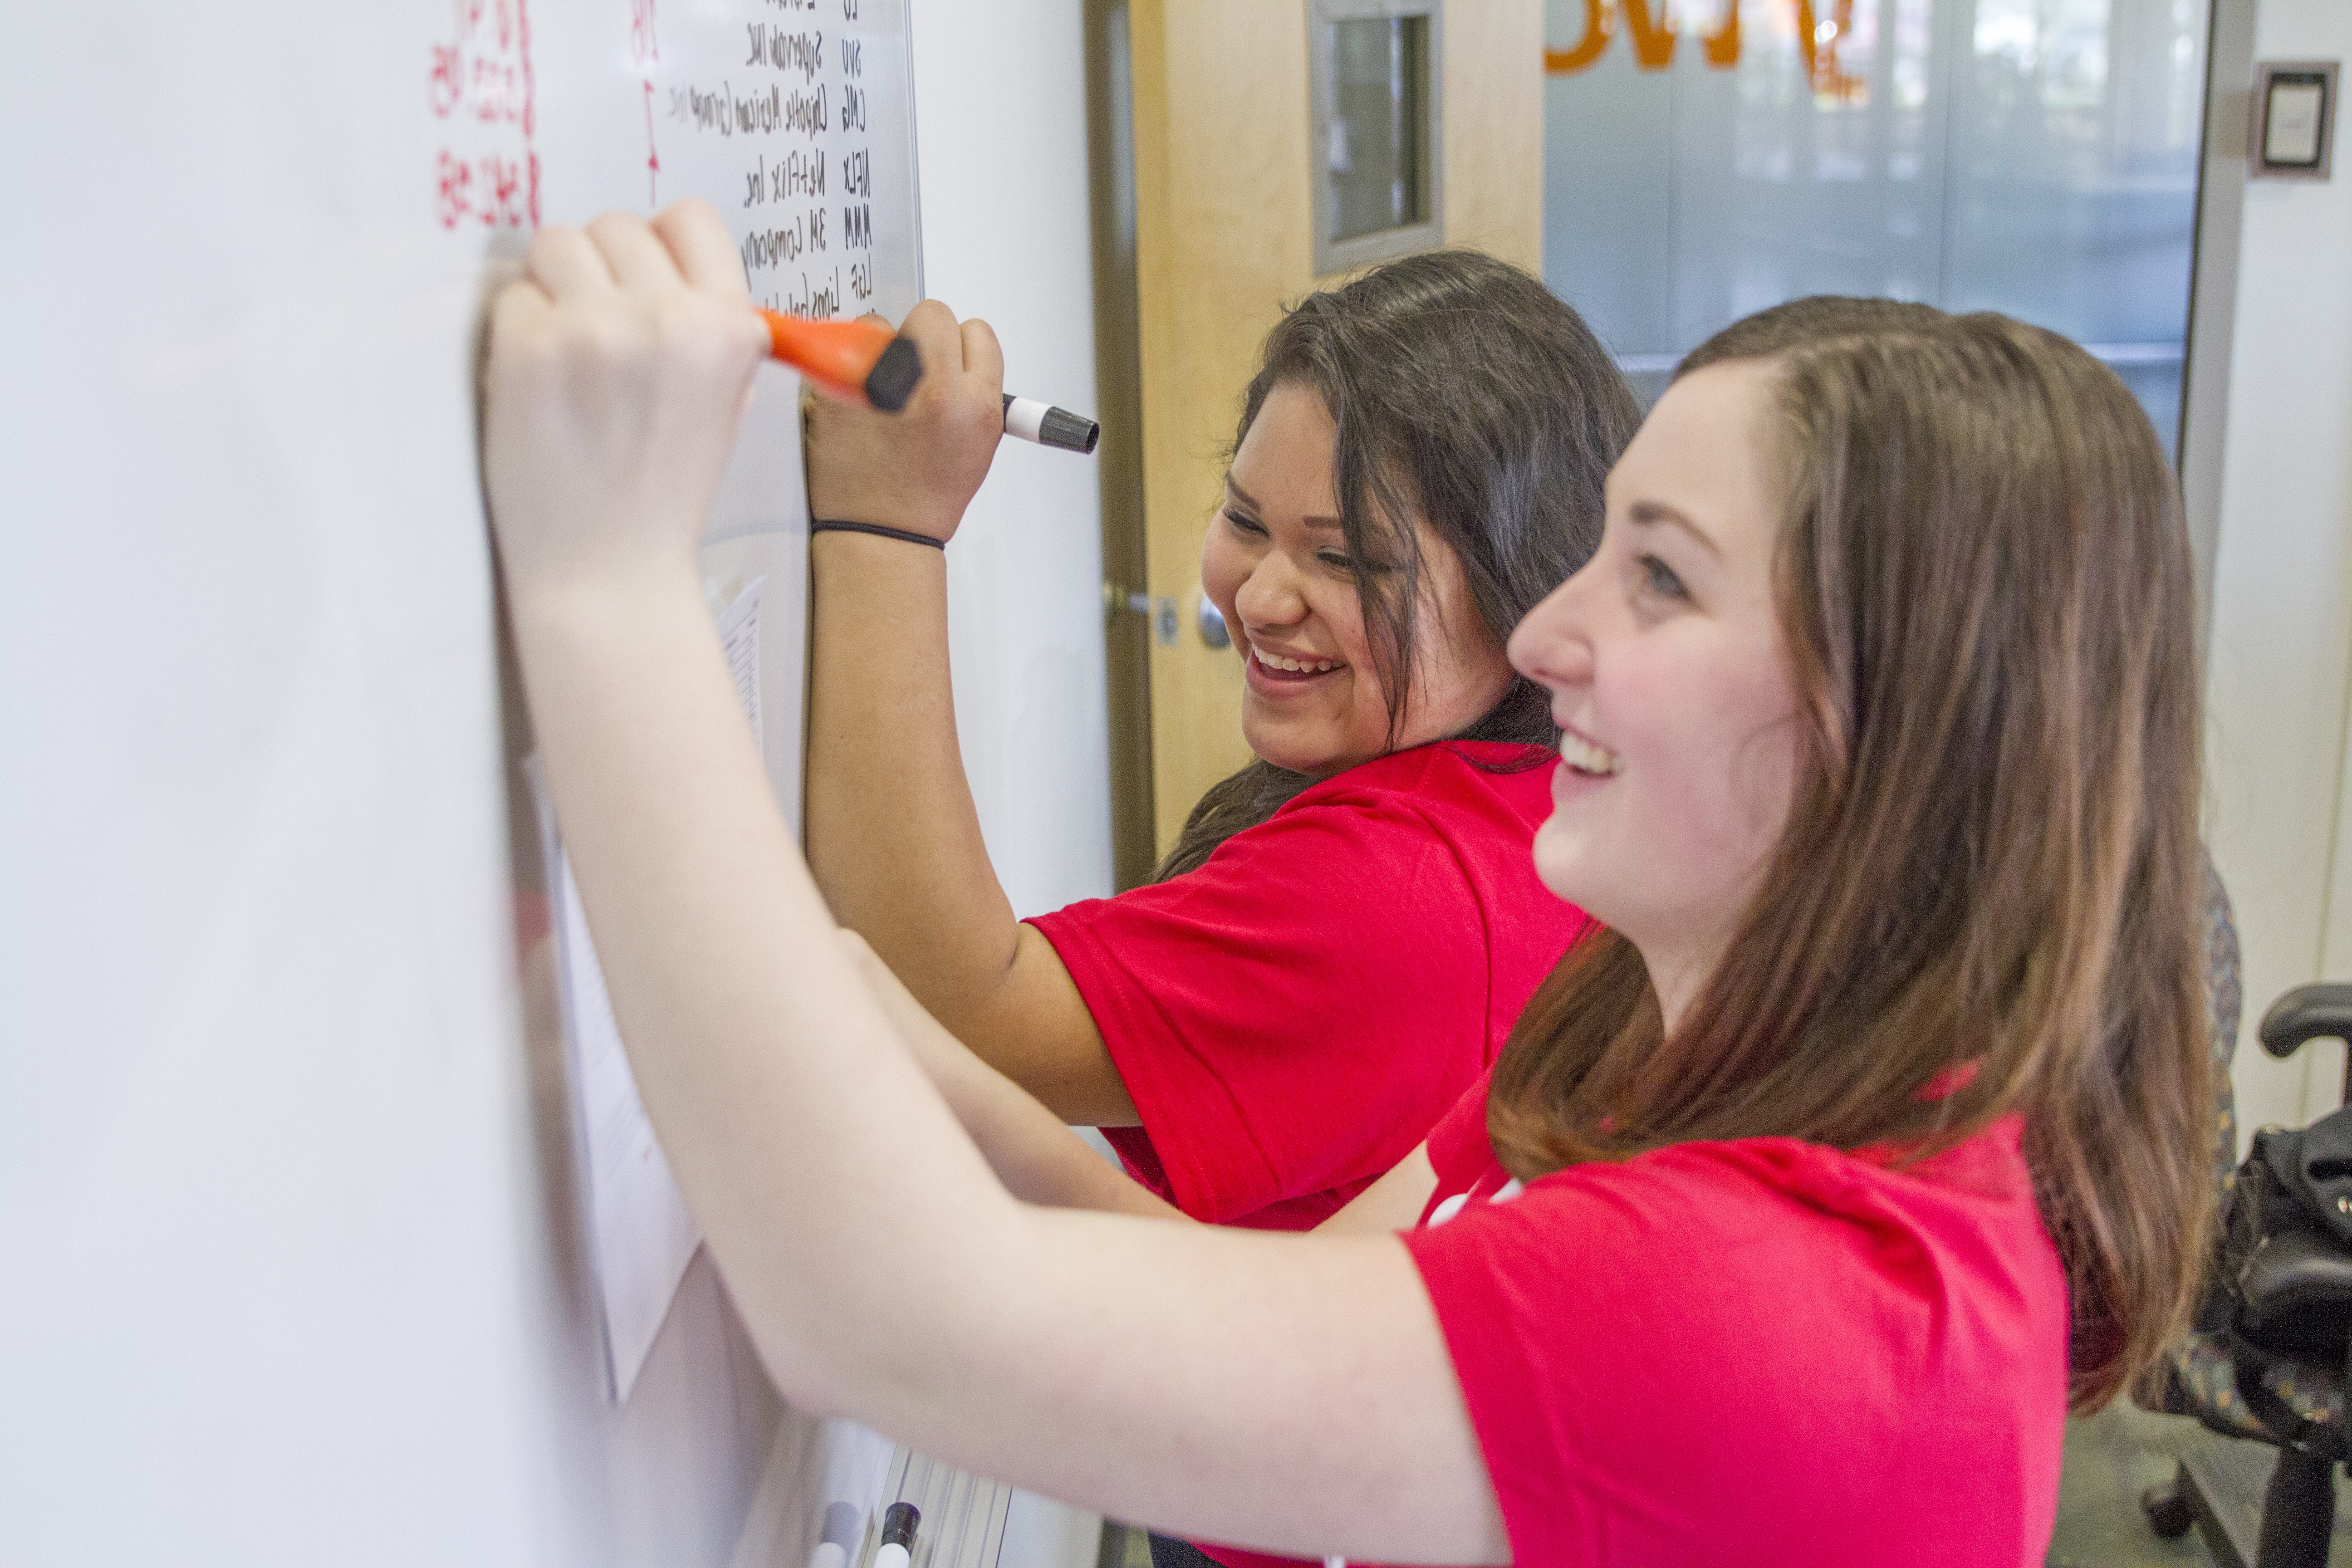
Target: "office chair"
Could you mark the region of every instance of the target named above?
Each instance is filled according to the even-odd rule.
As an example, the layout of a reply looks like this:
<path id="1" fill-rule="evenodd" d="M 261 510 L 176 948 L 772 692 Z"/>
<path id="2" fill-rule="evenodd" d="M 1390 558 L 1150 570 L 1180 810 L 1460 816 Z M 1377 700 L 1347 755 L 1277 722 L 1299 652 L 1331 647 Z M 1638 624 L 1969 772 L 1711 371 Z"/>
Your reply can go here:
<path id="1" fill-rule="evenodd" d="M 2272 1254 L 2292 1267 L 2242 1269 L 2234 1294 L 2210 1290 L 2194 1329 L 2168 1354 L 2154 1407 L 2195 1417 L 2210 1431 L 2274 1447 L 2266 1482 L 2242 1448 L 2194 1454 L 2180 1460 L 2173 1480 L 2143 1494 L 2142 1507 L 2158 1535 L 2176 1538 L 2194 1525 L 2222 1568 L 2321 1568 L 2326 1562 L 2335 1513 L 2335 1467 L 2352 1458 L 2346 1434 L 2347 1349 L 2320 1351 L 2284 1335 L 2265 1343 L 2260 1319 L 2296 1311 L 2335 1321 L 2352 1307 L 2352 1249 L 2294 1237 L 2301 1246 Z M 2283 1059 L 2315 1037 L 2352 1040 L 2352 985 L 2319 984 L 2291 989 L 2265 1013 L 2257 1032 L 2266 1051 Z M 2216 1063 L 2221 1103 L 2223 1191 L 2228 1194 L 2234 1140 L 2227 1068 L 2236 998 L 2225 1021 L 2214 992 L 2213 897 L 2220 891 L 2208 866 L 2208 996 L 2215 1005 Z M 2347 1100 L 2352 1100 L 2352 1056 L 2347 1056 Z M 2229 943 L 2234 991 L 2235 942 Z"/>

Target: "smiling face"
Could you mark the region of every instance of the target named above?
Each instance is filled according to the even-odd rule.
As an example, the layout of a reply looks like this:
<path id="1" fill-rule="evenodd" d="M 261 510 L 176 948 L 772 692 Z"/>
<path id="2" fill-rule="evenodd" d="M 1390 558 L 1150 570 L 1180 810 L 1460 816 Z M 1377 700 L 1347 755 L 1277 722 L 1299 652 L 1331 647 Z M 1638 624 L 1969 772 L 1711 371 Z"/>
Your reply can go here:
<path id="1" fill-rule="evenodd" d="M 1202 554 L 1202 588 L 1234 630 L 1244 663 L 1244 735 L 1254 752 L 1279 767 L 1324 777 L 1391 750 L 1387 689 L 1374 664 L 1358 583 L 1332 483 L 1334 423 L 1320 396 L 1311 388 L 1286 382 L 1271 390 L 1237 449 L 1227 480 L 1225 502 L 1211 523 Z M 1425 523 L 1415 521 L 1422 568 L 1413 679 L 1395 747 L 1401 749 L 1456 733 L 1492 709 L 1511 681 L 1506 656 L 1479 616 L 1458 557 Z M 1363 564 L 1374 575 L 1395 568 L 1394 562 L 1375 558 Z"/>
<path id="2" fill-rule="evenodd" d="M 1773 372 L 1760 362 L 1738 360 L 1686 375 L 1666 392 L 1610 477 L 1603 542 L 1592 561 L 1536 606 L 1509 639 L 1512 664 L 1552 692 L 1552 714 L 1564 731 L 1552 813 L 1535 838 L 1535 863 L 1545 886 L 1622 932 L 1643 953 L 1670 1026 L 1717 961 L 1758 884 L 1790 814 L 1799 759 L 1794 683 L 1773 592 L 1772 565 L 1781 508 L 1763 441 Z"/>

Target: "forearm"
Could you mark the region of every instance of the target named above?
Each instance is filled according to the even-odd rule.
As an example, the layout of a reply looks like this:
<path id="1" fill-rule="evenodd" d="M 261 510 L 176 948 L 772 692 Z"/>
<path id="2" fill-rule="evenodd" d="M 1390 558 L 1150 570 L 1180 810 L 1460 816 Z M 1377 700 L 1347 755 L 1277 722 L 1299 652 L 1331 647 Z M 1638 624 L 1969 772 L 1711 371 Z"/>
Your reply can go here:
<path id="1" fill-rule="evenodd" d="M 942 1092 L 997 1176 L 1016 1197 L 1034 1205 L 1190 1222 L 1189 1217 L 1100 1157 L 1052 1111 L 986 1064 L 966 1055 L 975 1075 L 987 1074 L 987 1081 L 941 1085 Z"/>
<path id="2" fill-rule="evenodd" d="M 943 552 L 893 540 L 833 531 L 815 538 L 813 672 L 805 805 L 810 868 L 839 922 L 862 934 L 930 1012 L 958 1036 L 983 1024 L 1011 971 L 1018 946 L 1018 925 L 989 859 L 960 754 L 950 681 Z"/>
<path id="3" fill-rule="evenodd" d="M 815 518 L 887 528 L 920 536 L 913 541 L 832 529 L 814 536 L 813 665 L 805 814 L 810 865 L 839 922 L 862 934 L 929 1010 L 962 1042 L 1067 1121 L 1097 1125 L 1132 1124 L 1137 1111 L 1086 1003 L 1049 942 L 1019 923 L 992 867 L 960 754 L 949 668 L 946 558 L 920 539 L 949 539 L 984 475 L 1003 433 L 1002 361 L 991 331 L 928 301 L 909 312 L 901 333 L 920 341 L 926 378 L 906 410 L 887 416 L 819 397 L 805 418 L 810 506 Z"/>
<path id="4" fill-rule="evenodd" d="M 512 615 L 536 732 L 640 1091 L 664 1146 L 770 1368 L 795 1398 L 822 1405 L 895 1370 L 905 1351 L 940 1330 L 933 1289 L 977 1265 L 1016 1211 L 898 1039 L 844 949 L 777 812 L 698 593 L 685 574 L 677 584 L 594 594 L 518 593 Z"/>
<path id="5" fill-rule="evenodd" d="M 1100 1158 L 1048 1108 L 957 1040 L 909 994 L 869 947 L 854 948 L 868 981 L 889 1019 L 1000 1180 L 1018 1199 L 1035 1205 L 1174 1219 L 1188 1217 Z"/>

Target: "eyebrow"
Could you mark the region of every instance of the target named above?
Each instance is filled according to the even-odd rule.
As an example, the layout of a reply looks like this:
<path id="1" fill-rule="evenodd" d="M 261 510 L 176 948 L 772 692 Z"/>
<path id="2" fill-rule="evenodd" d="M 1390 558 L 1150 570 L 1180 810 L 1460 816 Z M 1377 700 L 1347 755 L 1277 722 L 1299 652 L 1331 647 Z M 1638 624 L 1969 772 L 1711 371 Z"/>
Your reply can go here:
<path id="1" fill-rule="evenodd" d="M 1252 512 L 1262 514 L 1266 510 L 1264 505 L 1235 481 L 1228 472 L 1224 479 L 1225 488 Z M 1300 519 L 1303 525 L 1310 529 L 1339 531 L 1342 529 L 1341 521 L 1336 517 L 1309 516 Z"/>
<path id="2" fill-rule="evenodd" d="M 1668 525 L 1679 527 L 1712 554 L 1721 558 L 1722 550 L 1707 533 L 1684 513 L 1661 502 L 1644 500 L 1633 503 L 1628 511 L 1629 520 L 1634 523 L 1649 525 Z"/>

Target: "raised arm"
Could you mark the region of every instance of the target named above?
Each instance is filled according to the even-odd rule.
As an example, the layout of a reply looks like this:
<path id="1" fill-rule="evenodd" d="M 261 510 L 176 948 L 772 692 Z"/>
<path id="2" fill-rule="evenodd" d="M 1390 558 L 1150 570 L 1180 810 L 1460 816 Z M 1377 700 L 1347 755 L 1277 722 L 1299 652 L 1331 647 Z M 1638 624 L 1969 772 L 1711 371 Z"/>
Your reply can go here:
<path id="1" fill-rule="evenodd" d="M 1099 1158 L 1044 1106 L 957 1041 L 920 1005 L 862 938 L 847 931 L 839 933 L 882 1010 L 1001 1182 L 1017 1197 L 1033 1204 L 1192 1222 L 1190 1217 Z M 1315 1230 L 1325 1235 L 1392 1235 L 1414 1225 L 1436 1184 L 1425 1142 Z"/>
<path id="2" fill-rule="evenodd" d="M 1379 1239 L 1272 1237 L 1019 1205 L 995 1182 L 862 981 L 775 808 L 698 586 L 695 544 L 761 349 L 724 224 L 698 203 L 647 225 L 624 216 L 538 237 L 525 279 L 499 297 L 488 374 L 485 468 L 527 694 L 562 826 L 646 1107 L 770 1371 L 796 1404 L 851 1414 L 941 1458 L 1165 1529 L 1277 1550 L 1444 1563 L 1506 1561 L 1501 1519 L 1433 1309 L 1402 1243 Z"/>
<path id="3" fill-rule="evenodd" d="M 1048 1108 L 954 1038 L 918 1001 L 860 935 L 845 930 L 839 933 L 886 1016 L 1001 1182 L 1024 1203 L 1188 1221 L 1188 1217 L 1093 1152 Z"/>
<path id="4" fill-rule="evenodd" d="M 839 921 L 866 938 L 928 1010 L 957 1037 L 1069 1122 L 1131 1126 L 1138 1115 L 1082 998 L 1049 942 L 1016 920 L 988 857 L 959 751 L 949 672 L 946 567 L 942 552 L 900 540 L 835 530 L 814 537 L 814 650 L 806 795 L 808 862 Z M 1002 357 L 985 322 L 958 322 L 945 306 L 926 300 L 901 325 L 922 354 L 926 374 L 908 409 L 890 416 L 819 398 L 809 409 L 810 495 L 814 518 L 876 524 L 946 540 L 987 471 L 1002 430 Z"/>

